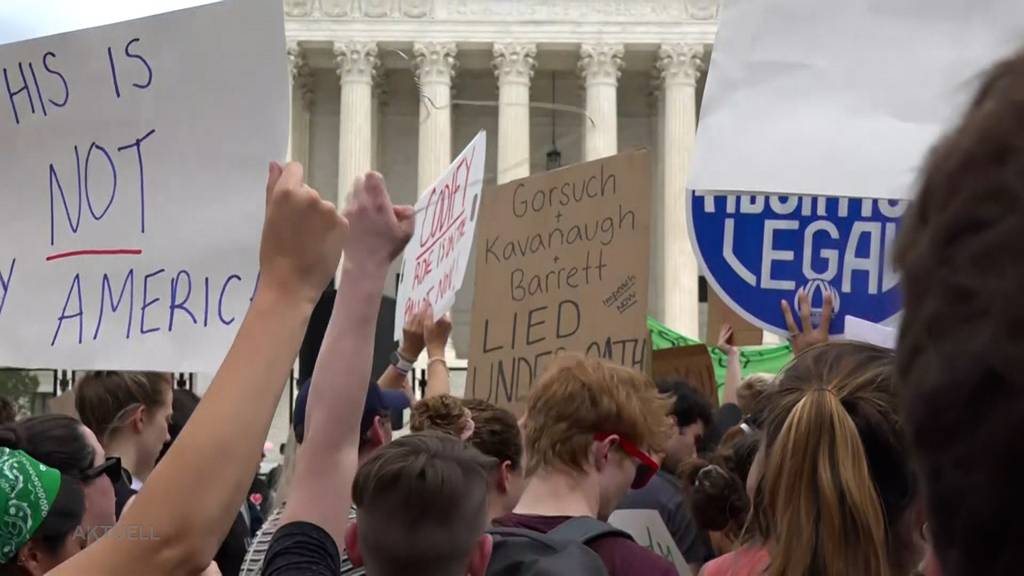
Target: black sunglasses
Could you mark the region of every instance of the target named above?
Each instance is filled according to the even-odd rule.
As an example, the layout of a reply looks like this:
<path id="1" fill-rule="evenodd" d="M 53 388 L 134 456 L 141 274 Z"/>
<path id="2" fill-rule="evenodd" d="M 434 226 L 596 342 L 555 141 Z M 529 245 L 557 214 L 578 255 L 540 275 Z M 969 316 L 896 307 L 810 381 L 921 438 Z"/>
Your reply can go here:
<path id="1" fill-rule="evenodd" d="M 82 474 L 82 480 L 88 482 L 92 481 L 102 476 L 106 476 L 115 484 L 122 481 L 122 474 L 121 459 L 118 457 L 107 457 L 103 463 L 86 470 Z"/>

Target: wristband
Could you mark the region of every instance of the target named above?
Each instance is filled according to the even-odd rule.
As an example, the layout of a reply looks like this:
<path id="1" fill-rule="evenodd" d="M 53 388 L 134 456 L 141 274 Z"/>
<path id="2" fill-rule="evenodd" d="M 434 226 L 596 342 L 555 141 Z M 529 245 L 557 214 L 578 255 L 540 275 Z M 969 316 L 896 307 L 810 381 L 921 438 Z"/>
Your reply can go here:
<path id="1" fill-rule="evenodd" d="M 428 367 L 435 362 L 439 362 L 443 364 L 447 371 L 447 368 L 448 370 L 447 363 L 444 357 L 438 356 L 436 356 L 428 359 Z"/>
<path id="2" fill-rule="evenodd" d="M 398 371 L 403 374 L 407 374 L 412 370 L 414 361 L 406 360 L 396 349 L 391 356 L 391 365 Z"/>

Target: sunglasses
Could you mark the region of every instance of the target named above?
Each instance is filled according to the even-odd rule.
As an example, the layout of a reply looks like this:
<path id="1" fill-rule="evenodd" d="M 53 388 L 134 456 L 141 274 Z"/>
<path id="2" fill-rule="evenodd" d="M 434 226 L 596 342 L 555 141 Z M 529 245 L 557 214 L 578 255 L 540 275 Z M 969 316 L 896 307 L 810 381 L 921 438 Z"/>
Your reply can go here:
<path id="1" fill-rule="evenodd" d="M 648 454 L 631 442 L 620 436 L 608 433 L 600 433 L 594 435 L 594 440 L 599 442 L 606 440 L 613 435 L 618 436 L 618 446 L 628 455 L 638 461 L 636 472 L 631 487 L 633 489 L 639 489 L 645 487 L 658 471 L 660 467 L 658 463 Z"/>
<path id="2" fill-rule="evenodd" d="M 82 474 L 82 480 L 86 482 L 90 482 L 102 476 L 108 477 L 114 485 L 123 480 L 122 472 L 121 459 L 118 457 L 107 457 L 103 463 L 86 470 Z"/>

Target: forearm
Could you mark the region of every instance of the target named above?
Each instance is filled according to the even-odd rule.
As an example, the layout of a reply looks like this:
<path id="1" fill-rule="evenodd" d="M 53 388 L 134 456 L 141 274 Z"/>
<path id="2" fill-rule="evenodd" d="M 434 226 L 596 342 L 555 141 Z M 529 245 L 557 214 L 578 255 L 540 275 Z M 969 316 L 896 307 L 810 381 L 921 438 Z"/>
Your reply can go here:
<path id="1" fill-rule="evenodd" d="M 156 575 L 198 572 L 208 566 L 242 503 L 258 468 L 259 454 L 297 353 L 314 304 L 260 290 L 249 309 L 232 346 L 203 399 L 174 444 L 119 522 L 119 526 L 144 526 L 160 539 L 150 541 L 110 538 L 101 539 L 110 554 L 121 558 L 125 574 L 147 573 Z M 195 471 L 212 472 L 201 491 L 194 488 Z"/>
<path id="2" fill-rule="evenodd" d="M 374 336 L 381 295 L 385 282 L 386 268 L 358 267 L 347 260 L 342 273 L 341 286 L 313 373 L 306 424 L 305 442 L 298 456 L 292 490 L 284 522 L 300 520 L 316 523 L 329 532 L 337 542 L 342 542 L 350 499 L 351 485 L 357 462 L 360 420 L 371 373 Z M 327 493 L 338 496 L 331 498 L 332 506 L 324 506 L 322 496 Z"/>
<path id="3" fill-rule="evenodd" d="M 408 375 L 403 373 L 393 366 L 389 366 L 377 381 L 378 385 L 383 389 L 401 390 L 409 397 L 410 403 L 415 400 L 412 389 L 409 383 Z"/>
<path id="4" fill-rule="evenodd" d="M 449 371 L 445 362 L 428 360 L 427 375 L 427 382 L 424 397 L 428 398 L 450 393 L 450 376 Z M 428 351 L 428 359 L 438 358 L 445 359 L 444 348 Z"/>
<path id="5" fill-rule="evenodd" d="M 725 384 L 723 395 L 723 403 L 737 403 L 737 392 L 741 382 L 742 372 L 739 350 L 737 349 L 728 355 L 728 360 Z"/>

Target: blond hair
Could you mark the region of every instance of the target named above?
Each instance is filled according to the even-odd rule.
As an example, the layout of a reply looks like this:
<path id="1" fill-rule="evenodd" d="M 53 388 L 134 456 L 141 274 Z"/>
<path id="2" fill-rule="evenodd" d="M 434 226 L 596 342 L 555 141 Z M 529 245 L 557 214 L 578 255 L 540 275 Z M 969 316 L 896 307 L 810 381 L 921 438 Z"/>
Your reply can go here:
<path id="1" fill-rule="evenodd" d="M 553 362 L 531 391 L 523 424 L 527 457 L 527 474 L 531 474 L 542 468 L 564 466 L 579 472 L 584 472 L 593 436 L 600 433 L 616 434 L 650 452 L 661 452 L 667 437 L 667 418 L 672 406 L 672 399 L 660 396 L 654 383 L 647 375 L 606 361 L 575 354 L 564 354 Z"/>
<path id="2" fill-rule="evenodd" d="M 753 413 L 758 401 L 773 387 L 774 376 L 770 374 L 760 373 L 748 375 L 737 388 L 737 404 L 741 411 L 745 415 L 749 415 Z"/>
<path id="3" fill-rule="evenodd" d="M 900 424 L 894 380 L 894 352 L 869 345 L 845 341 L 812 348 L 797 358 L 779 378 L 777 389 L 769 393 L 771 402 L 765 425 L 767 455 L 761 487 L 764 506 L 757 506 L 759 531 L 773 545 L 768 576 L 838 576 L 850 574 L 889 576 L 903 571 L 898 537 L 892 535 L 908 508 L 914 490 Z"/>

